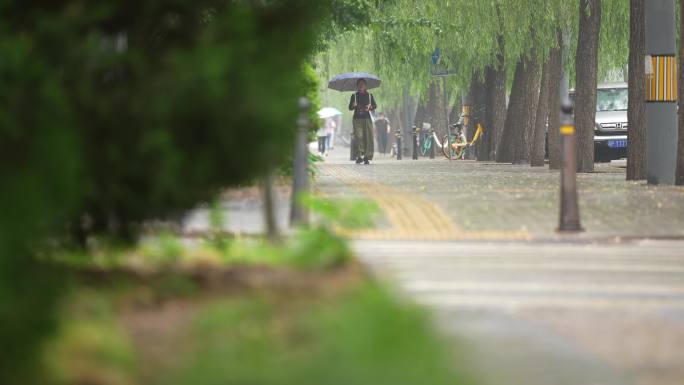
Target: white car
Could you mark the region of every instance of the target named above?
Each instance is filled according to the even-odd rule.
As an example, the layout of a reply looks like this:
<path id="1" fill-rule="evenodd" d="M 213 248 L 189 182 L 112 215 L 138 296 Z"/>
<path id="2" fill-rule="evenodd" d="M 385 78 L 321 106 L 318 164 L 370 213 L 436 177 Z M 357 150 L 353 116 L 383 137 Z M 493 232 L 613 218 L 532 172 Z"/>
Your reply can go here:
<path id="1" fill-rule="evenodd" d="M 596 161 L 609 161 L 615 159 L 625 158 L 627 149 L 628 141 L 627 133 L 628 129 L 628 85 L 625 83 L 600 84 L 597 91 L 597 108 L 594 138 L 595 157 Z"/>

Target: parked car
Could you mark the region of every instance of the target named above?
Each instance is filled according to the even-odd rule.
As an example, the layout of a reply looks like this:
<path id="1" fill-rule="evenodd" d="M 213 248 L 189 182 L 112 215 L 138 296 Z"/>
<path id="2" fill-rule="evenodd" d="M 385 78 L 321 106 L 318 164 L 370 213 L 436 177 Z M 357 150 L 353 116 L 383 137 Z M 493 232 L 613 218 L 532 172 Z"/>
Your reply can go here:
<path id="1" fill-rule="evenodd" d="M 627 155 L 627 149 L 628 139 L 627 135 L 628 127 L 628 87 L 626 83 L 615 83 L 611 84 L 603 84 L 598 87 L 597 94 L 597 108 L 594 138 L 595 157 L 596 161 L 609 161 L 615 159 L 625 158 Z"/>
<path id="2" fill-rule="evenodd" d="M 599 162 L 625 158 L 627 154 L 628 136 L 627 138 L 628 124 L 628 87 L 627 83 L 607 83 L 598 85 L 597 94 L 597 109 L 595 121 L 594 136 L 595 161 Z M 571 97 L 574 101 L 574 91 L 571 91 Z"/>

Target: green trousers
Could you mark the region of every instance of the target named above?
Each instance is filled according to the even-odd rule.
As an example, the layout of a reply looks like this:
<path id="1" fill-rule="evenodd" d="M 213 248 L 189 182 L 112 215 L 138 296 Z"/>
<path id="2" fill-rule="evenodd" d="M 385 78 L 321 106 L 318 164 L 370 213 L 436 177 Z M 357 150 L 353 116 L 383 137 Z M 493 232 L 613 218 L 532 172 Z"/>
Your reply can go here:
<path id="1" fill-rule="evenodd" d="M 354 154 L 358 157 L 372 160 L 374 153 L 374 147 L 373 124 L 371 119 L 353 119 L 353 129 L 355 149 Z"/>

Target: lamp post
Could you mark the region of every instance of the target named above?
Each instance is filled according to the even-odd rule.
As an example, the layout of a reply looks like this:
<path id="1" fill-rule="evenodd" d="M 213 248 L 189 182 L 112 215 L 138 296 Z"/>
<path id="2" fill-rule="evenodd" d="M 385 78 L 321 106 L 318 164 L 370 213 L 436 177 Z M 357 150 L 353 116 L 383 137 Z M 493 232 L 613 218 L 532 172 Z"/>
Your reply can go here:
<path id="1" fill-rule="evenodd" d="M 564 233 L 570 233 L 582 231 L 578 201 L 578 195 L 576 179 L 576 132 L 574 122 L 574 109 L 573 104 L 569 97 L 569 77 L 564 65 L 560 84 L 561 106 L 560 142 L 560 158 L 561 162 L 560 179 L 560 215 L 558 231 Z M 569 34 L 564 30 L 563 37 L 563 61 L 566 62 L 569 46 Z"/>

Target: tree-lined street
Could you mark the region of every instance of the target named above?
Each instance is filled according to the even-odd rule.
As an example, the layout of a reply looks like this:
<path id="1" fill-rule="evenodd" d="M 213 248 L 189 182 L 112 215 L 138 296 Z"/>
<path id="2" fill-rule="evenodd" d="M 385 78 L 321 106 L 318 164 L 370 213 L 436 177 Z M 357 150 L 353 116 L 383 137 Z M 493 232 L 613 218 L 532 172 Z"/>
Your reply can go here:
<path id="1" fill-rule="evenodd" d="M 678 385 L 684 384 L 684 50 L 684 0 L 98 0 L 4 1 L 0 6 L 0 385 Z"/>
<path id="2" fill-rule="evenodd" d="M 521 165 L 508 165 L 489 162 L 433 160 L 379 160 L 371 167 L 355 167 L 336 153 L 337 157 L 331 157 L 321 166 L 316 188 L 322 193 L 333 197 L 350 193 L 342 185 L 358 186 L 361 194 L 365 192 L 383 208 L 392 212 L 397 211 L 396 223 L 392 222 L 393 217 L 380 224 L 379 232 L 385 231 L 387 235 L 396 234 L 394 226 L 403 226 L 401 219 L 408 216 L 406 205 L 415 205 L 419 211 L 421 202 L 425 201 L 441 213 L 418 211 L 428 218 L 432 216 L 447 217 L 454 239 L 488 233 L 504 232 L 533 240 L 596 240 L 607 241 L 634 238 L 684 238 L 684 188 L 670 186 L 648 187 L 642 182 L 624 182 L 624 162 L 598 164 L 595 174 L 580 174 L 578 181 L 580 205 L 585 232 L 562 239 L 556 232 L 559 219 L 559 172 Z M 403 228 L 408 234 L 422 232 L 418 223 L 415 228 Z M 392 204 L 399 199 L 407 204 Z"/>

